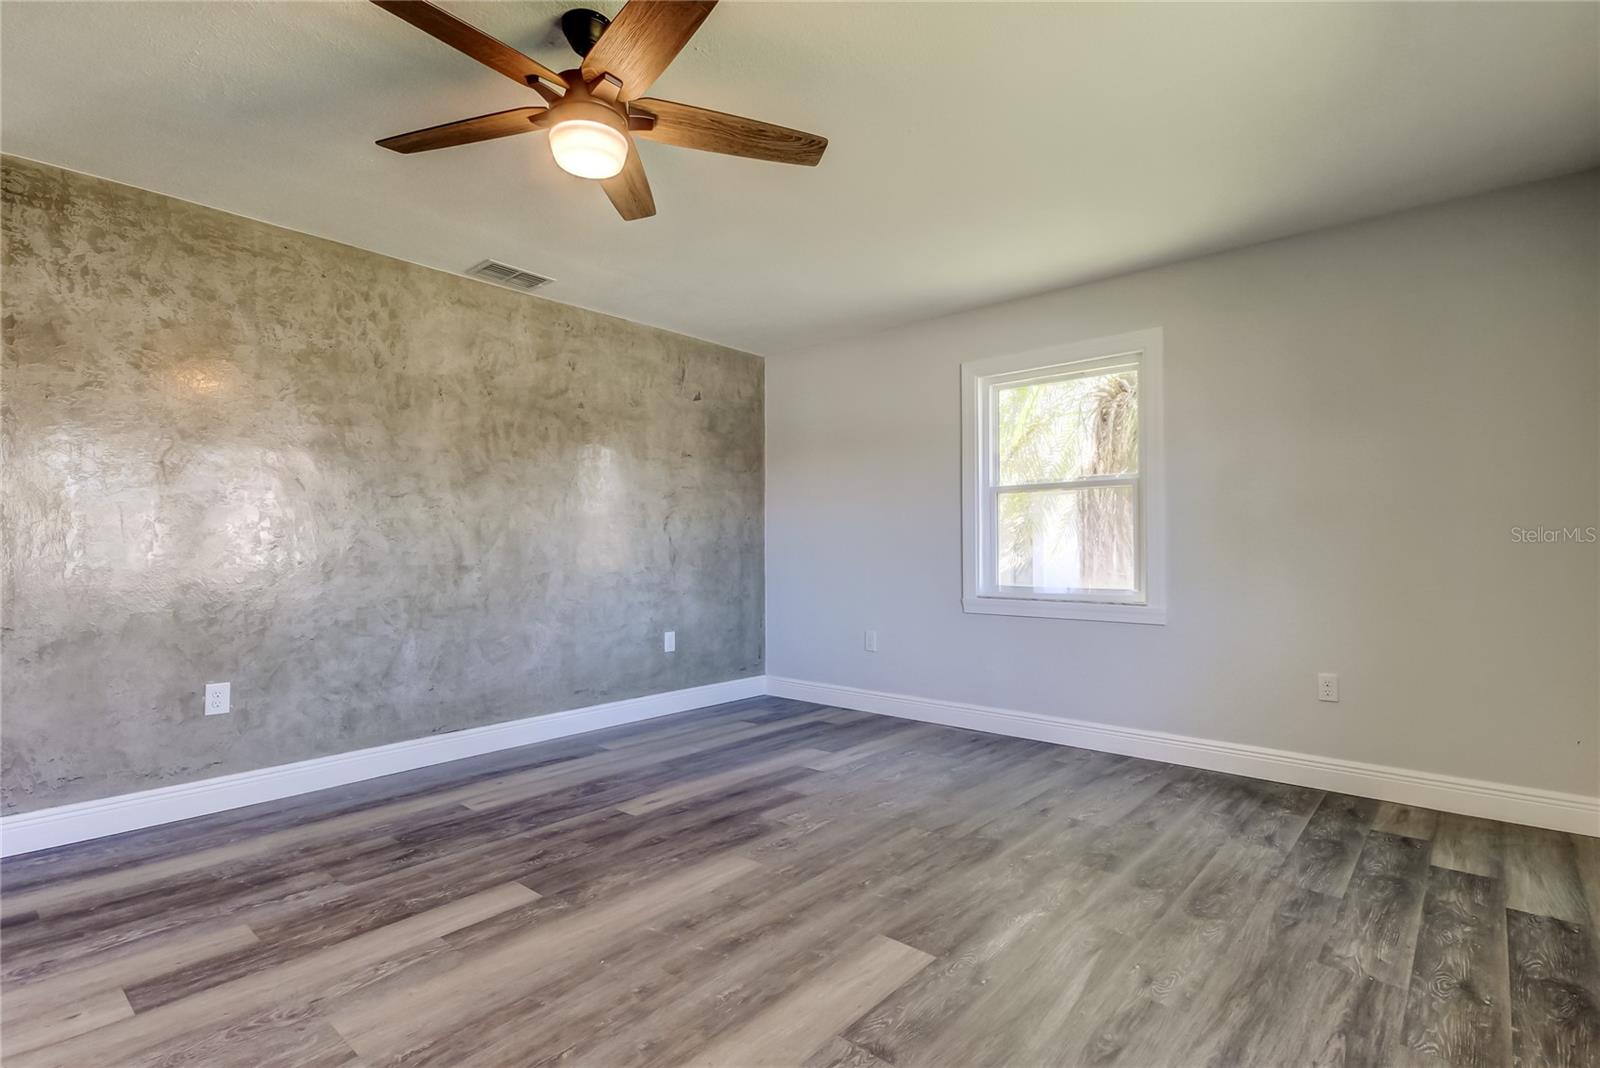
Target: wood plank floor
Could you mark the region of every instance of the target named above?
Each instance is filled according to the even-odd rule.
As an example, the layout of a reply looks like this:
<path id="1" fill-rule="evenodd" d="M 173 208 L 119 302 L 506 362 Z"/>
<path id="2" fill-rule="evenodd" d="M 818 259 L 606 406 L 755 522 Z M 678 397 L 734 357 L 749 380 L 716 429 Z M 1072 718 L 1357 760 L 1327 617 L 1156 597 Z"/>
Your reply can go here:
<path id="1" fill-rule="evenodd" d="M 13 860 L 0 868 L 0 1051 L 8 1067 L 121 1065 L 369 1066 L 392 1065 L 795 1066 L 799 1068 L 1020 1065 L 1600 1065 L 1600 841 L 1116 756 L 912 723 L 774 698 L 760 698 Z"/>

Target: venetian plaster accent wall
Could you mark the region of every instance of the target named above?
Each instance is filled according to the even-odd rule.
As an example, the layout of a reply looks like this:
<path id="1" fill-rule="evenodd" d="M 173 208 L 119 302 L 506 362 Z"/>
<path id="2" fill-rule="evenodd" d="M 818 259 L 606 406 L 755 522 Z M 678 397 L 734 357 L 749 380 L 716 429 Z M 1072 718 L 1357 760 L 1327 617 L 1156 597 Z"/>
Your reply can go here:
<path id="1" fill-rule="evenodd" d="M 756 356 L 509 291 L 91 177 L 11 158 L 3 160 L 4 633 L 0 640 L 0 740 L 4 812 L 25 811 L 573 707 L 760 673 L 763 669 L 763 365 Z M 232 715 L 202 717 L 203 684 L 232 681 Z M 677 653 L 662 653 L 661 630 L 677 629 Z"/>

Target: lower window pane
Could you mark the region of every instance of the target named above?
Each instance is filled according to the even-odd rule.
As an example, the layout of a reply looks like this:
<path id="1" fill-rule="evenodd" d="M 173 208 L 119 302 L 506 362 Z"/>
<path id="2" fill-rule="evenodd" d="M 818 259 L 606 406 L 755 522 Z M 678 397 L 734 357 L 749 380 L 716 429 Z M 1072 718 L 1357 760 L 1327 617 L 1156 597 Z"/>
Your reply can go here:
<path id="1" fill-rule="evenodd" d="M 1078 590 L 1134 590 L 1137 580 L 1137 493 L 1131 485 L 1079 489 L 1000 493 L 998 504 L 998 585 L 1031 588 L 1040 592 L 1060 592 Z"/>

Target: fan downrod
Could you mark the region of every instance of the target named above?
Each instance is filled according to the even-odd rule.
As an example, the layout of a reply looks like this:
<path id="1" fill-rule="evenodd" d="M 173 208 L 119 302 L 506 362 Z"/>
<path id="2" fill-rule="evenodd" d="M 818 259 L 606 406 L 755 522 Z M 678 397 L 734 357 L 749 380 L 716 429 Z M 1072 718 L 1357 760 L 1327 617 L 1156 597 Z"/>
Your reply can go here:
<path id="1" fill-rule="evenodd" d="M 560 18 L 561 31 L 572 48 L 580 57 L 586 57 L 589 52 L 609 25 L 611 20 L 599 12 L 590 9 L 578 8 L 565 11 Z"/>

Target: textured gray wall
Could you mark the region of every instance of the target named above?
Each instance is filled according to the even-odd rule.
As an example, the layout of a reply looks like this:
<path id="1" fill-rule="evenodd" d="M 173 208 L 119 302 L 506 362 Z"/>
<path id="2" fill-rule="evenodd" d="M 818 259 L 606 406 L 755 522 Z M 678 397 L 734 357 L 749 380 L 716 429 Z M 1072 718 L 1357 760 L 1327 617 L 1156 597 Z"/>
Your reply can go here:
<path id="1" fill-rule="evenodd" d="M 4 811 L 21 811 L 762 672 L 763 364 L 755 357 L 54 168 L 8 158 L 3 165 L 4 620 L 0 728 Z M 231 680 L 233 715 L 202 717 L 203 684 Z M 676 628 L 678 652 L 663 654 L 660 631 Z"/>

